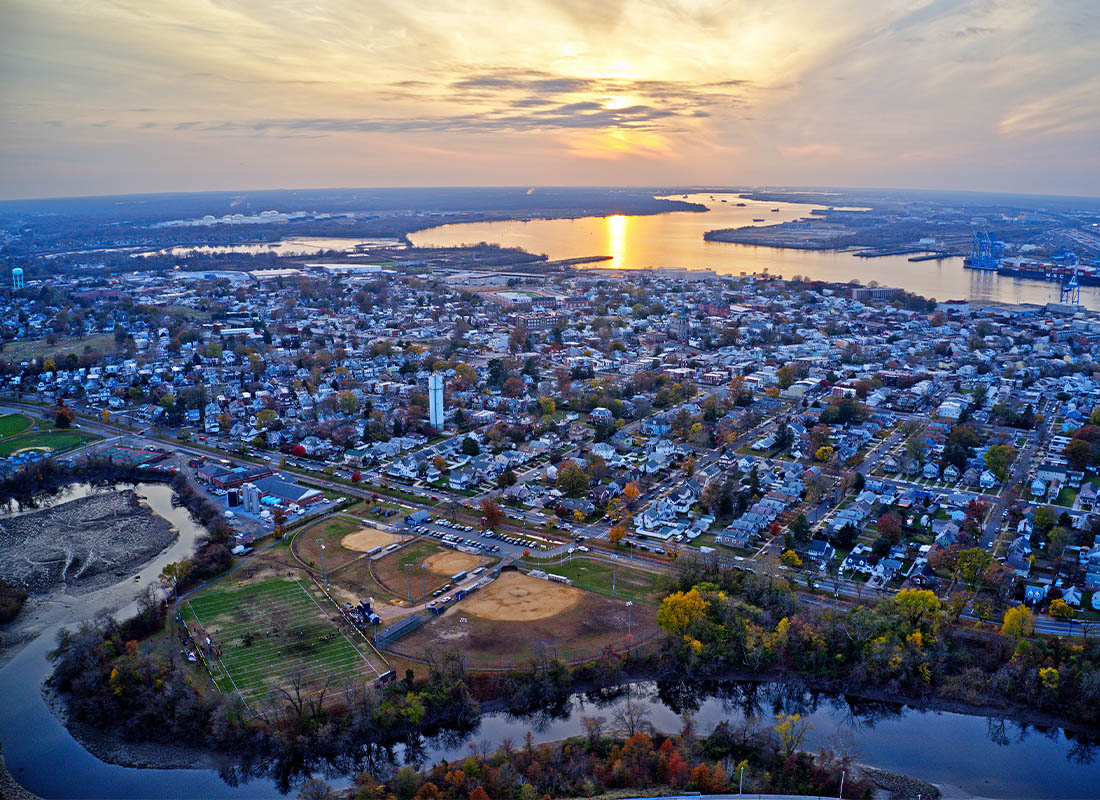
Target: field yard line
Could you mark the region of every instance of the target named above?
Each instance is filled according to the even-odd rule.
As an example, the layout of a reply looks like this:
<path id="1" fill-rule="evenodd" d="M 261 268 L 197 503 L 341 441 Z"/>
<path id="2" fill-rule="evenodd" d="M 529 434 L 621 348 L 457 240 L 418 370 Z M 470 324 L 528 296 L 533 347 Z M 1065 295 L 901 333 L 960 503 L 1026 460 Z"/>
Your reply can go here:
<path id="1" fill-rule="evenodd" d="M 283 665 L 292 672 L 304 665 L 318 664 L 319 671 L 342 671 L 343 667 L 352 666 L 361 660 L 361 654 L 354 649 L 345 655 L 341 655 L 328 661 L 319 662 L 318 659 L 307 656 L 282 658 Z M 273 654 L 270 650 L 262 654 L 258 653 L 256 658 L 245 660 L 237 659 L 238 675 L 252 675 L 270 672 L 270 658 Z"/>
<path id="2" fill-rule="evenodd" d="M 348 643 L 375 674 L 377 677 L 381 674 L 376 668 L 342 630 L 337 626 L 337 629 Z M 314 603 L 324 618 L 327 619 L 327 615 L 322 607 L 301 583 L 298 579 L 295 581 L 302 590 Z"/>
<path id="3" fill-rule="evenodd" d="M 247 701 L 228 670 L 221 664 L 221 660 L 218 658 L 218 667 L 229 679 L 234 689 L 238 694 L 242 701 L 247 707 L 248 705 Z M 195 611 L 189 600 L 188 599 L 187 603 L 196 620 L 205 629 L 205 625 Z"/>

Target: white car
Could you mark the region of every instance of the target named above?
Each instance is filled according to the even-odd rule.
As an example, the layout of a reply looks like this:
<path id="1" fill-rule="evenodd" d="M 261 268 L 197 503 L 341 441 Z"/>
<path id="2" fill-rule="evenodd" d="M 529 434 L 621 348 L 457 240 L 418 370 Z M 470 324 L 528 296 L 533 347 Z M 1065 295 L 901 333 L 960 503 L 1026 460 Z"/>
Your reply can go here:
<path id="1" fill-rule="evenodd" d="M 591 552 L 589 547 L 582 545 L 575 549 L 583 553 Z"/>

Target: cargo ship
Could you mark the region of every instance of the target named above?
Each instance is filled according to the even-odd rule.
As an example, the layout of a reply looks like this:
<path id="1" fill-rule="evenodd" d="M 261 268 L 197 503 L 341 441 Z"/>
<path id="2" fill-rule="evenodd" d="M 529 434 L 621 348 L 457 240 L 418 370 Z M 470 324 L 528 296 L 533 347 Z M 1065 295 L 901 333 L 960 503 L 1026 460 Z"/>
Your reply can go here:
<path id="1" fill-rule="evenodd" d="M 1069 263 L 1063 260 L 1047 261 L 1027 258 L 1022 256 L 999 260 L 993 265 L 986 265 L 971 256 L 964 259 L 964 268 L 990 272 L 995 272 L 999 275 L 1035 280 L 1042 280 L 1063 283 L 1076 273 L 1079 285 L 1100 285 L 1100 263 Z"/>

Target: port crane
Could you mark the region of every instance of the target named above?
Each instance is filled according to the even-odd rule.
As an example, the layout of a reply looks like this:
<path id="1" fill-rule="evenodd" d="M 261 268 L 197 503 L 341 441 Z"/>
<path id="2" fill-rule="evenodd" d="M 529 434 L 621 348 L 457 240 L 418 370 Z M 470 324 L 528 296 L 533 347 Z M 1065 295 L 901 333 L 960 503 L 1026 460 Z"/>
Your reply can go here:
<path id="1" fill-rule="evenodd" d="M 1075 305 L 1080 305 L 1080 288 L 1078 278 L 1079 259 L 1075 253 L 1063 247 L 1059 253 L 1053 260 L 1060 269 L 1062 279 L 1060 289 L 1060 303 Z"/>
<path id="2" fill-rule="evenodd" d="M 966 265 L 974 269 L 994 271 L 999 269 L 1002 262 L 1004 247 L 1004 242 L 994 239 L 983 226 L 974 228 L 973 235 L 974 239 L 970 258 L 966 260 Z"/>

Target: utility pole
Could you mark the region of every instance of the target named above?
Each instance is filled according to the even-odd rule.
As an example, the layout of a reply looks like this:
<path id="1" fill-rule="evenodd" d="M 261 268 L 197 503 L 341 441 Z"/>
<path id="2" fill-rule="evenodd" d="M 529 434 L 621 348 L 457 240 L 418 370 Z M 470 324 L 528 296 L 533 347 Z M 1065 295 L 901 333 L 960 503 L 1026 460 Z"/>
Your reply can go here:
<path id="1" fill-rule="evenodd" d="M 743 764 L 740 768 L 739 777 L 739 795 L 743 793 L 743 774 L 745 768 Z"/>

